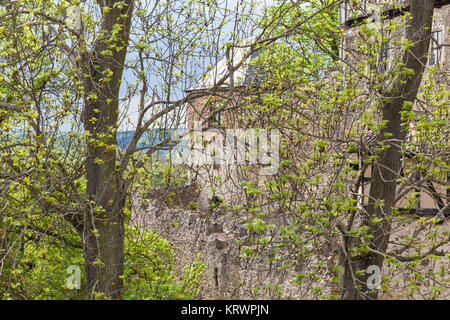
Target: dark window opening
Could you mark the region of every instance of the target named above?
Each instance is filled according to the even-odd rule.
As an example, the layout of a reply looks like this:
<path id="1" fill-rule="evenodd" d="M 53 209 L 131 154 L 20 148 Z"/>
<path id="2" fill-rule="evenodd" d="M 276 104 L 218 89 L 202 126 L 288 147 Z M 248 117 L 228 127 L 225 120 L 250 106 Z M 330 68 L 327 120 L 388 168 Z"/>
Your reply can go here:
<path id="1" fill-rule="evenodd" d="M 430 61 L 430 65 L 438 65 L 441 63 L 442 55 L 443 35 L 442 29 L 438 31 L 434 31 L 432 34 L 432 45 Z"/>
<path id="2" fill-rule="evenodd" d="M 384 43 L 382 46 L 380 54 L 380 71 L 383 73 L 387 71 L 388 71 L 389 67 L 390 53 L 390 51 L 388 43 Z"/>

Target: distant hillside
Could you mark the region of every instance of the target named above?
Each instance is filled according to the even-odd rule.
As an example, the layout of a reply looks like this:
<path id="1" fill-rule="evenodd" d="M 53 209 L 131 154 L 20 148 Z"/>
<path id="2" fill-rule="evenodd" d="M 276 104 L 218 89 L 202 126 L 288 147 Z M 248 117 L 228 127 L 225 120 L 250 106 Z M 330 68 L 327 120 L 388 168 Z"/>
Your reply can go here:
<path id="1" fill-rule="evenodd" d="M 137 147 L 139 148 L 143 148 L 152 146 L 168 138 L 173 135 L 176 129 L 152 129 L 146 131 L 141 137 L 138 142 Z M 117 141 L 119 149 L 124 150 L 128 145 L 135 131 L 117 131 Z M 71 135 L 69 132 L 65 132 L 58 135 L 56 139 L 56 146 L 63 148 L 67 148 L 72 149 L 76 146 L 71 142 Z M 17 131 L 11 134 L 9 139 L 17 141 L 25 139 L 26 135 L 23 132 Z M 160 156 L 165 154 L 174 147 L 174 143 L 164 146 L 157 152 Z"/>
<path id="2" fill-rule="evenodd" d="M 176 129 L 152 129 L 146 131 L 139 140 L 137 146 L 139 148 L 151 146 L 156 144 L 170 137 Z M 117 131 L 117 137 L 118 145 L 121 150 L 125 149 L 129 143 L 135 131 Z M 171 148 L 167 147 L 161 151 L 166 151 Z"/>

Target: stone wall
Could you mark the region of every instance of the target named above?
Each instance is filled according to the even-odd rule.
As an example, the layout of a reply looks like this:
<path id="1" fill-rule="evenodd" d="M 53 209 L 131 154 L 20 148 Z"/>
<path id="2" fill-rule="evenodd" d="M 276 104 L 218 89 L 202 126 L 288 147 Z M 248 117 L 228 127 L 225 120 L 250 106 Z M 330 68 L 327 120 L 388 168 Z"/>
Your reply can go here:
<path id="1" fill-rule="evenodd" d="M 134 197 L 131 222 L 143 228 L 157 229 L 156 233 L 169 241 L 175 248 L 174 275 L 182 275 L 185 265 L 192 265 L 200 252 L 202 255 L 201 260 L 206 266 L 201 281 L 200 299 L 314 299 L 325 293 L 337 293 L 335 286 L 330 280 L 333 276 L 329 271 L 337 264 L 335 251 L 339 243 L 329 243 L 321 248 L 318 256 L 299 258 L 290 247 L 276 250 L 278 258 L 269 263 L 271 249 L 276 243 L 269 244 L 251 259 L 241 257 L 243 250 L 248 244 L 249 233 L 247 229 L 245 213 L 223 214 L 219 211 L 211 212 L 181 208 L 174 206 L 170 208 L 165 205 L 166 201 L 144 200 Z M 449 281 L 450 257 L 437 260 L 431 256 L 412 268 L 402 267 L 398 269 L 385 265 L 382 272 L 393 278 L 389 291 L 380 293 L 380 299 L 426 299 L 431 297 L 435 281 Z M 426 228 L 421 234 L 433 231 L 432 227 L 422 227 L 416 220 L 410 218 L 406 223 L 394 225 L 391 242 L 400 243 L 409 237 L 412 242 L 425 241 L 429 243 L 433 240 L 420 235 L 415 231 Z M 299 273 L 318 272 L 319 277 L 315 280 L 305 278 L 300 285 L 294 281 Z M 405 280 L 417 279 L 418 288 L 413 295 L 408 295 L 409 285 Z M 437 298 L 450 299 L 450 285 Z M 434 279 L 428 274 L 431 270 L 435 271 L 442 270 L 442 275 Z M 450 232 L 450 222 L 448 218 L 439 228 Z M 450 243 L 440 246 L 438 251 L 450 252 Z M 328 290 L 313 294 L 313 288 L 321 288 Z M 324 266 L 318 269 L 314 267 L 319 262 L 325 262 Z M 392 244 L 387 251 L 392 251 L 400 247 Z M 409 256 L 413 251 L 402 251 L 402 256 Z M 427 252 L 430 246 L 424 246 L 420 252 Z"/>
<path id="2" fill-rule="evenodd" d="M 139 199 L 135 199 L 132 214 L 132 223 L 152 230 L 156 229 L 158 234 L 169 241 L 175 248 L 176 256 L 174 266 L 174 273 L 178 275 L 182 274 L 184 266 L 191 265 L 196 260 L 198 253 L 202 254 L 201 261 L 207 266 L 203 273 L 200 297 L 202 299 L 301 299 L 300 293 L 295 291 L 289 284 L 296 277 L 295 266 L 282 271 L 278 263 L 269 264 L 265 255 L 258 255 L 253 259 L 240 259 L 240 248 L 245 245 L 248 234 L 246 224 L 240 224 L 231 216 L 212 215 L 199 210 L 173 209 L 159 207 L 153 204 L 142 205 Z M 272 283 L 273 287 L 267 287 L 267 283 Z"/>

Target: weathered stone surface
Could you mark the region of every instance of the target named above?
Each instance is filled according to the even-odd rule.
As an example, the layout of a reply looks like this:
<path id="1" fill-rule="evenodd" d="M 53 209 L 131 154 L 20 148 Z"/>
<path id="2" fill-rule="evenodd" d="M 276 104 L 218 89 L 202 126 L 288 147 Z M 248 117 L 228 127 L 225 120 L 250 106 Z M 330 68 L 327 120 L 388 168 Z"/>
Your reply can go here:
<path id="1" fill-rule="evenodd" d="M 218 223 L 211 223 L 206 226 L 206 231 L 207 235 L 209 235 L 213 233 L 218 233 L 223 231 L 221 227 Z"/>
<path id="2" fill-rule="evenodd" d="M 176 255 L 174 265 L 174 274 L 182 275 L 184 266 L 192 264 L 200 252 L 202 256 L 202 262 L 207 266 L 203 273 L 200 298 L 221 299 L 292 299 L 301 298 L 301 294 L 292 285 L 292 280 L 295 279 L 297 266 L 292 266 L 284 271 L 275 262 L 271 264 L 267 262 L 267 256 L 261 255 L 251 259 L 241 259 L 240 242 L 244 245 L 247 238 L 247 227 L 245 223 L 238 224 L 234 218 L 221 215 L 215 219 L 211 215 L 199 210 L 163 209 L 152 203 L 143 206 L 139 199 L 133 201 L 132 222 L 144 228 L 157 229 L 157 233 L 167 240 L 175 247 Z M 268 283 L 272 283 L 272 287 L 264 288 Z M 277 294 L 277 286 L 282 294 Z"/>
<path id="3" fill-rule="evenodd" d="M 330 277 L 324 270 L 330 270 L 337 264 L 334 250 L 340 245 L 336 243 L 324 243 L 321 247 L 321 257 L 297 257 L 291 247 L 283 249 L 276 253 L 283 259 L 274 259 L 269 263 L 268 258 L 274 258 L 269 246 L 250 259 L 243 259 L 241 249 L 246 249 L 248 235 L 246 224 L 241 221 L 239 216 L 221 215 L 217 217 L 199 210 L 191 210 L 159 207 L 150 203 L 142 205 L 140 199 L 134 198 L 131 222 L 143 228 L 156 229 L 158 234 L 169 241 L 175 248 L 174 274 L 178 276 L 184 272 L 184 266 L 192 264 L 201 252 L 203 262 L 206 266 L 202 278 L 200 298 L 219 299 L 310 299 L 319 297 L 311 295 L 312 289 L 318 287 L 327 289 L 329 293 L 338 293 L 329 281 Z M 386 299 L 411 298 L 405 294 L 407 287 L 406 281 L 414 276 L 412 271 L 404 268 L 397 270 L 385 266 L 383 272 L 399 282 L 388 292 L 382 292 L 381 298 Z M 413 235 L 416 226 L 413 222 L 395 228 L 391 238 L 394 243 L 399 243 L 404 239 Z M 438 263 L 425 259 L 421 264 L 421 274 L 427 274 L 430 270 L 439 271 L 443 262 L 448 276 L 449 258 Z M 317 262 L 325 262 L 326 267 L 318 271 L 319 280 L 304 279 L 300 285 L 295 282 L 297 275 L 315 271 L 314 266 Z M 421 282 L 415 298 L 420 299 L 429 292 L 430 283 L 427 279 Z M 442 226 L 443 230 L 450 230 L 450 222 L 448 218 Z M 439 298 L 450 298 L 450 290 L 446 289 Z M 447 243 L 439 249 L 449 253 L 450 245 Z M 392 244 L 388 251 L 396 250 L 396 246 Z M 402 254 L 406 256 L 414 252 L 406 251 Z"/>

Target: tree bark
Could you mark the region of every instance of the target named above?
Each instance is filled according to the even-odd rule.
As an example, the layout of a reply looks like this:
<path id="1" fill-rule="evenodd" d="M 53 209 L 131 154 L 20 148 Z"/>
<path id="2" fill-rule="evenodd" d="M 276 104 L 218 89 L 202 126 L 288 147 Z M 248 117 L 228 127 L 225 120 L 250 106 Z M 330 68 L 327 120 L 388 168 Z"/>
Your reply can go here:
<path id="1" fill-rule="evenodd" d="M 121 1 L 102 1 L 102 25 L 99 37 L 91 52 L 82 54 L 82 58 L 85 77 L 84 84 L 84 106 L 82 117 L 84 127 L 89 136 L 87 148 L 87 159 L 85 165 L 87 181 L 86 197 L 88 202 L 84 215 L 84 220 L 82 232 L 87 281 L 89 290 L 102 293 L 111 298 L 121 298 L 123 282 L 120 277 L 123 273 L 124 251 L 124 217 L 123 210 L 126 198 L 122 173 L 117 169 L 116 156 L 117 143 L 116 134 L 119 110 L 118 108 L 120 87 L 129 37 L 133 5 L 133 0 Z M 114 4 L 124 2 L 123 7 Z M 110 10 L 105 10 L 105 5 Z"/>
<path id="2" fill-rule="evenodd" d="M 398 146 L 405 140 L 406 132 L 402 128 L 401 113 L 404 109 L 404 102 L 414 102 L 422 79 L 425 66 L 427 61 L 431 34 L 432 19 L 434 10 L 434 0 L 410 0 L 411 19 L 406 30 L 406 36 L 412 43 L 412 47 L 404 52 L 403 61 L 405 67 L 414 71 L 412 76 L 401 75 L 394 81 L 392 89 L 384 94 L 386 98 L 382 108 L 382 120 L 387 121 L 387 125 L 382 129 L 378 136 L 379 143 L 387 139 L 384 135 L 388 133 L 392 142 L 386 143 L 389 147 L 380 153 L 378 160 L 374 167 L 367 210 L 362 220 L 362 226 L 368 227 L 368 235 L 373 237 L 367 241 L 370 251 L 351 258 L 350 250 L 362 244 L 361 239 L 346 237 L 347 257 L 344 264 L 343 285 L 343 299 L 357 300 L 366 299 L 378 299 L 378 290 L 370 290 L 367 286 L 367 279 L 371 274 L 358 275 L 356 271 L 366 271 L 372 265 L 382 268 L 384 258 L 382 254 L 386 252 L 391 232 L 391 217 L 392 209 L 395 205 L 395 191 L 401 168 L 401 151 Z M 381 218 L 381 222 L 373 223 L 372 218 Z"/>

